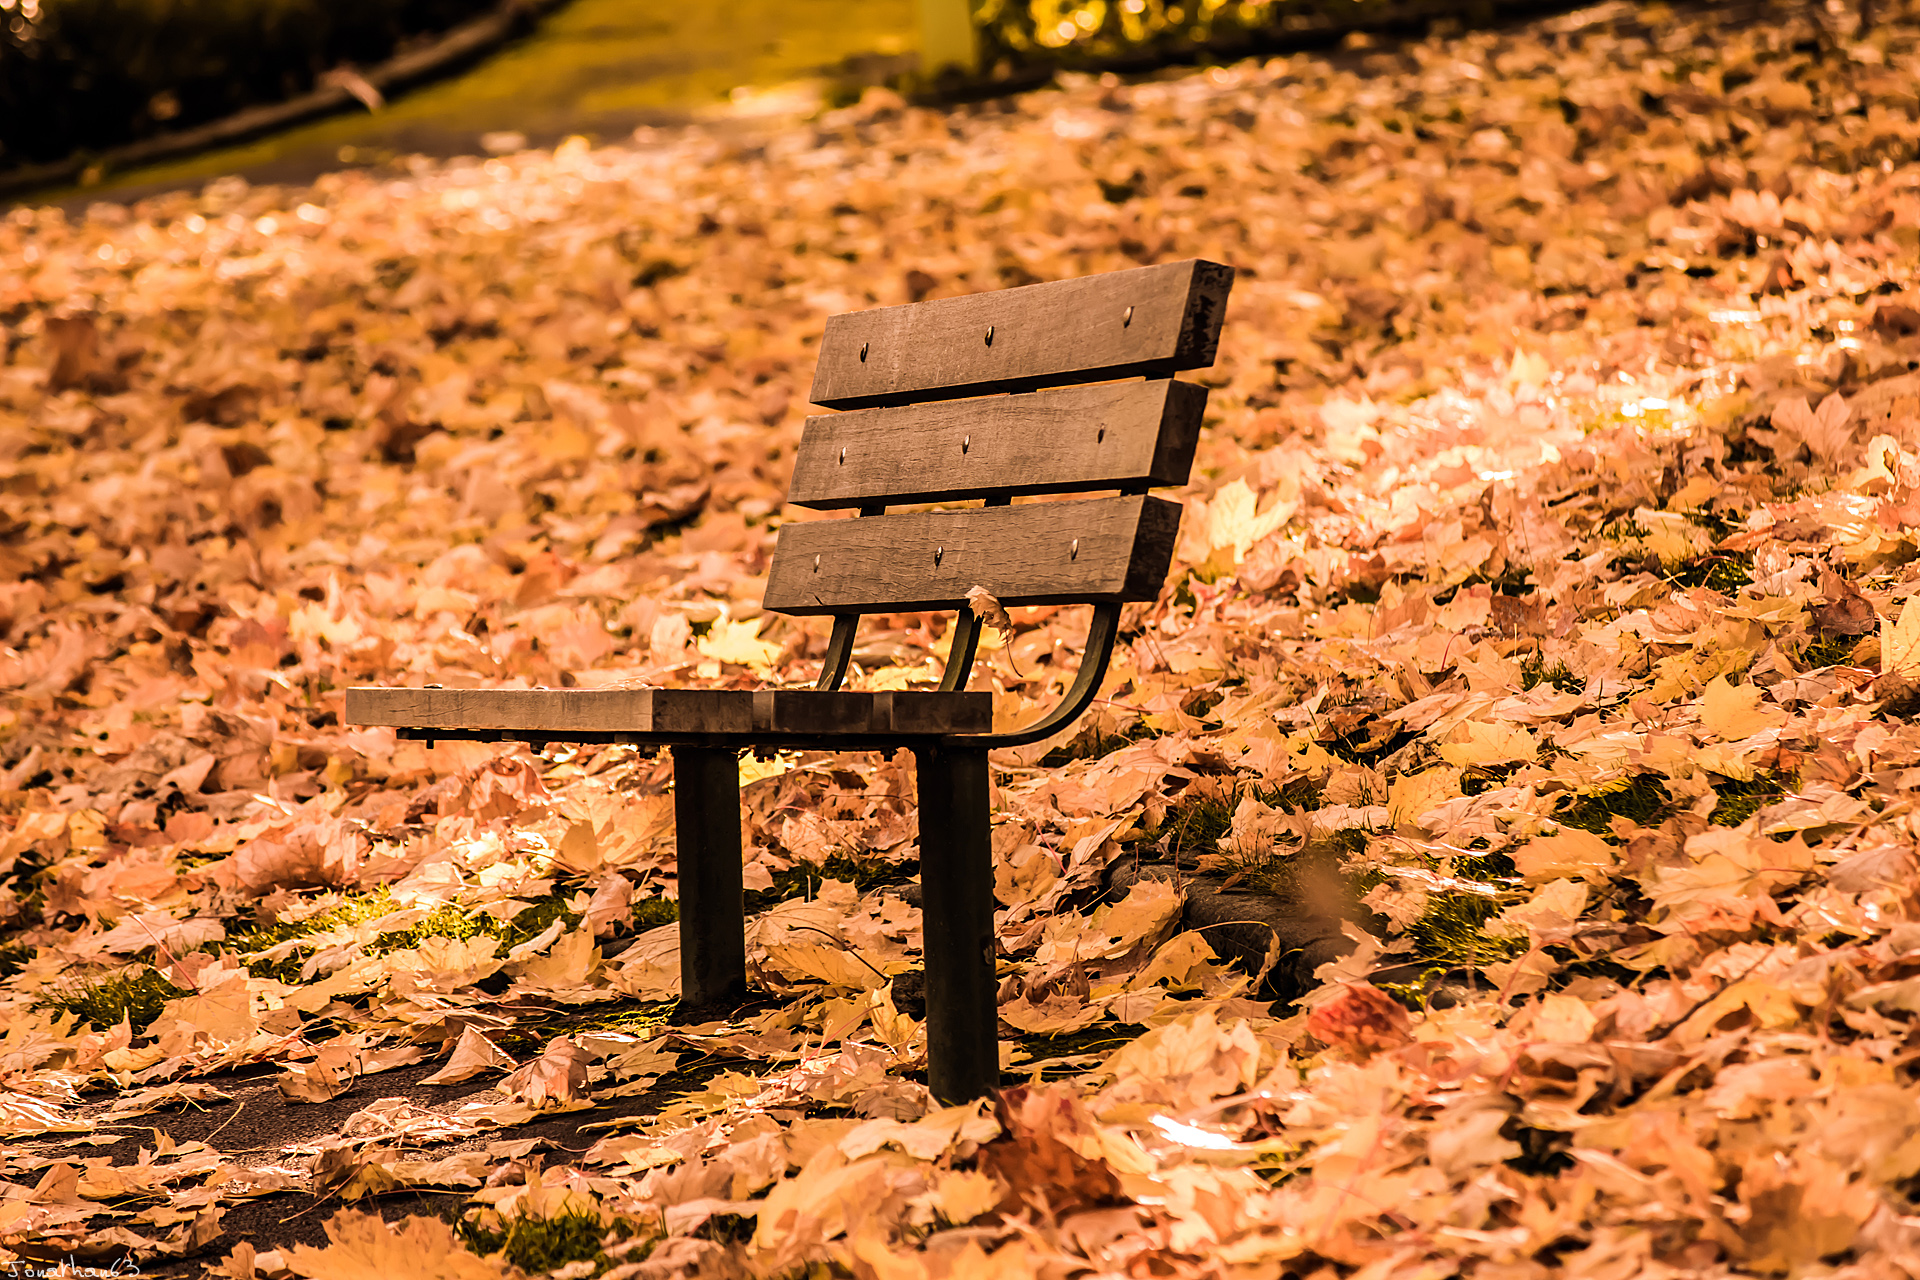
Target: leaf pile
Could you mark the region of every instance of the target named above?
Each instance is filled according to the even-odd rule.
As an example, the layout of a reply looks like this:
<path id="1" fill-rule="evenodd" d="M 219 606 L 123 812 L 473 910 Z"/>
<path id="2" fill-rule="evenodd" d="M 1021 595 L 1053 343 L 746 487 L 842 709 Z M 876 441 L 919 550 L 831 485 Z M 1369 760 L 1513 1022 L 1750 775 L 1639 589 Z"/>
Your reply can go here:
<path id="1" fill-rule="evenodd" d="M 881 94 L 781 129 L 688 132 L 269 190 L 232 182 L 74 221 L 20 210 L 0 230 L 4 863 L 3 1244 L 27 1256 L 162 1258 L 205 1249 L 236 1202 L 292 1188 L 357 1201 L 420 1187 L 468 1196 L 459 1221 L 336 1214 L 325 1246 L 222 1241 L 225 1276 L 420 1274 L 985 1275 L 1902 1274 L 1920 1257 L 1914 790 L 1920 783 L 1920 19 L 1904 8 L 1851 44 L 1796 11 L 1761 26 L 1606 7 L 1514 31 L 1060 90 L 938 114 Z M 1100 705 L 1071 736 L 998 758 L 994 844 L 1007 1065 L 1023 1082 L 992 1104 L 939 1108 L 925 1091 L 911 760 L 812 756 L 743 762 L 752 968 L 772 1002 L 731 1021 L 659 1026 L 677 979 L 669 769 L 630 750 L 433 747 L 339 724 L 344 685 L 554 686 L 805 681 L 825 652 L 825 626 L 763 615 L 758 597 L 799 430 L 813 346 L 829 313 L 1188 256 L 1240 268 L 1173 578 L 1155 606 L 1132 608 Z M 1204 883 L 1285 889 L 1317 866 L 1350 896 L 1352 951 L 1278 1006 L 1182 912 Z M 279 1152 L 166 1140 L 121 1163 L 76 1146 L 164 1106 L 221 1106 L 213 1074 L 268 1063 L 289 1105 L 367 1095 L 335 1133 Z M 1070 677 L 1082 621 L 1060 610 L 1016 610 L 977 675 L 1009 725 L 1037 716 Z M 952 620 L 914 613 L 868 620 L 853 677 L 872 689 L 936 680 Z M 665 1088 L 669 1102 L 600 1123 L 588 1148 L 544 1152 L 515 1125 Z M 436 1061 L 435 1081 L 496 1084 L 431 1106 L 359 1079 Z"/>

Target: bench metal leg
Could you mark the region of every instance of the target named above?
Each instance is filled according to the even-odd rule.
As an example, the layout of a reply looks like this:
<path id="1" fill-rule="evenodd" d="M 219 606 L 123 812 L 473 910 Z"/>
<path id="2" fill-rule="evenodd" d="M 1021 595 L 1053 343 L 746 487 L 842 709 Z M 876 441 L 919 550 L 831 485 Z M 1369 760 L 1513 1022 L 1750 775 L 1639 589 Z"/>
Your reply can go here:
<path id="1" fill-rule="evenodd" d="M 917 755 L 930 1087 L 936 1098 L 951 1104 L 987 1095 L 999 1085 L 999 1075 L 988 764 L 984 748 L 919 747 Z"/>
<path id="2" fill-rule="evenodd" d="M 690 1007 L 738 999 L 746 990 L 740 796 L 737 750 L 675 745 L 672 749 L 674 772 L 682 1001 Z"/>

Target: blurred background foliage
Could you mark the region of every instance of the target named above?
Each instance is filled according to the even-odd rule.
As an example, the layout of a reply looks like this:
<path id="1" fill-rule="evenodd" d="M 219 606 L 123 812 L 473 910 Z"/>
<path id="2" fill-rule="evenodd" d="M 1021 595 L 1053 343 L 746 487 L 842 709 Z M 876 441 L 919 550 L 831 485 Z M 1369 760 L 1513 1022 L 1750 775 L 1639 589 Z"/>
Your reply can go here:
<path id="1" fill-rule="evenodd" d="M 1343 29 L 1416 16 L 1492 16 L 1491 0 L 974 0 L 974 18 L 980 33 L 983 61 L 1066 66 L 1154 61 L 1199 50 L 1257 45 L 1289 32 Z"/>
<path id="2" fill-rule="evenodd" d="M 53 160 L 207 122 L 251 105 L 284 100 L 313 88 L 321 75 L 342 64 L 368 65 L 496 5 L 494 0 L 0 0 L 0 169 Z"/>
<path id="3" fill-rule="evenodd" d="M 110 149 L 305 93 L 336 67 L 370 67 L 498 5 L 502 0 L 0 0 L 0 172 Z M 899 71 L 896 58 L 884 76 L 909 92 L 963 88 L 969 83 L 1035 83 L 1055 68 L 1143 68 L 1194 56 L 1229 58 L 1295 37 L 1434 18 L 1490 19 L 1497 8 L 1537 7 L 1552 0 L 918 0 L 922 35 L 973 29 L 970 70 L 937 76 Z M 834 19 L 842 27 L 881 26 L 873 0 L 842 0 L 777 20 L 756 3 L 722 4 L 732 19 L 742 84 L 756 75 L 748 56 L 765 35 L 797 50 L 811 43 L 793 28 Z M 569 67 L 552 65 L 572 56 L 574 76 L 600 85 L 623 70 L 582 54 L 580 45 L 554 39 L 540 75 L 567 78 Z M 679 28 L 656 0 L 625 0 L 637 17 L 616 22 L 600 0 L 589 24 L 617 43 L 633 35 L 624 28 L 652 13 L 666 40 Z M 636 46 L 620 49 L 628 81 L 659 74 L 666 62 Z M 838 83 L 835 92 L 858 94 L 858 85 Z M 526 45 L 539 45 L 551 20 Z M 825 65 L 812 74 L 837 74 Z"/>

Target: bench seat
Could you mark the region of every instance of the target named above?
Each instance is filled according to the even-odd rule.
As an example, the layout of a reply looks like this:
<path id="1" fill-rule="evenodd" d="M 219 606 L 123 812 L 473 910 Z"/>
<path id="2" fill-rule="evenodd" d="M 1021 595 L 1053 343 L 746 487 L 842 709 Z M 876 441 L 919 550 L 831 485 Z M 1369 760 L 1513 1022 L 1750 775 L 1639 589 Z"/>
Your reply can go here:
<path id="1" fill-rule="evenodd" d="M 982 691 L 824 691 L 813 689 L 727 690 L 650 688 L 638 689 L 549 689 L 355 688 L 347 691 L 346 719 L 353 724 L 399 727 L 410 738 L 629 743 L 640 745 L 692 744 L 718 747 L 887 749 L 906 744 L 899 739 L 987 733 L 992 729 L 992 694 Z"/>
<path id="2" fill-rule="evenodd" d="M 1148 491 L 1187 483 L 1204 417 L 1208 389 L 1173 376 L 1213 364 L 1233 272 L 1221 264 L 1192 260 L 831 317 L 823 334 L 809 400 L 837 412 L 808 417 L 794 460 L 790 503 L 824 515 L 781 521 L 761 606 L 769 612 L 835 620 L 814 689 L 348 689 L 345 722 L 393 727 L 405 738 L 628 743 L 669 747 L 672 763 L 683 1014 L 723 1015 L 748 989 L 738 757 L 742 749 L 912 750 L 915 758 L 930 1091 L 945 1103 L 985 1096 L 1000 1083 L 990 749 L 1041 742 L 1066 729 L 1096 700 L 1128 605 L 1158 599 L 1174 557 L 1181 506 Z M 981 638 L 977 591 L 1006 606 L 1090 604 L 1086 646 L 1071 684 L 1048 712 L 1014 730 L 993 732 L 991 694 L 965 691 Z M 862 615 L 954 610 L 944 674 L 938 691 L 843 691 Z"/>

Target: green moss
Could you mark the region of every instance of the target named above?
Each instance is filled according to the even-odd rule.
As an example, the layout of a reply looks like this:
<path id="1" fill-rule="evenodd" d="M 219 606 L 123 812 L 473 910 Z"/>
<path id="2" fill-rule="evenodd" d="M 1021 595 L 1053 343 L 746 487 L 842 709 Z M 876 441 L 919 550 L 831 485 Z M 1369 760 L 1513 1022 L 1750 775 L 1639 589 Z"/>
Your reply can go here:
<path id="1" fill-rule="evenodd" d="M 1798 776 L 1768 772 L 1756 774 L 1753 778 L 1744 780 L 1728 779 L 1714 785 L 1714 789 L 1719 799 L 1708 819 L 1711 825 L 1735 827 L 1745 822 L 1761 809 L 1791 793 L 1798 785 Z"/>
<path id="2" fill-rule="evenodd" d="M 96 978 L 50 991 L 46 1001 L 48 1005 L 69 1011 L 95 1027 L 103 1030 L 127 1020 L 136 1032 L 142 1031 L 160 1016 L 166 1003 L 189 993 L 170 982 L 151 966 L 141 965 L 117 973 Z"/>
<path id="3" fill-rule="evenodd" d="M 1670 794 L 1653 774 L 1638 774 L 1577 796 L 1554 816 L 1561 824 L 1592 832 L 1617 843 L 1611 824 L 1613 817 L 1624 817 L 1640 826 L 1654 825 L 1663 818 L 1671 803 Z"/>
<path id="4" fill-rule="evenodd" d="M 654 897 L 643 900 L 632 907 L 631 927 L 638 933 L 677 922 L 679 918 L 679 909 L 677 901 L 660 897 Z"/>
<path id="5" fill-rule="evenodd" d="M 1488 886 L 1488 894 L 1463 890 L 1430 893 L 1424 913 L 1404 931 L 1413 946 L 1409 962 L 1421 966 L 1416 977 L 1407 983 L 1383 984 L 1383 989 L 1414 1008 L 1422 1005 L 1432 981 L 1459 970 L 1478 971 L 1491 964 L 1513 959 L 1524 953 L 1528 944 L 1521 938 L 1489 935 L 1485 925 L 1516 897 L 1514 864 L 1504 853 L 1426 861 L 1426 868 L 1458 880 L 1476 881 Z M 1355 879 L 1355 891 L 1360 894 L 1391 877 L 1389 872 L 1374 871 Z"/>

